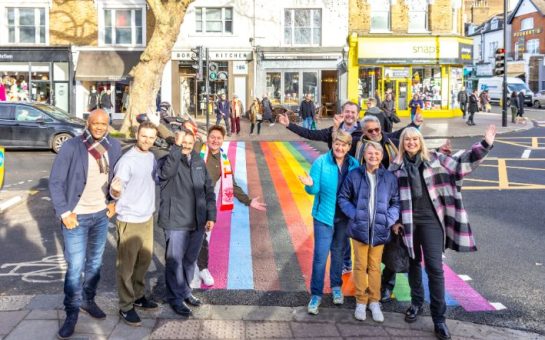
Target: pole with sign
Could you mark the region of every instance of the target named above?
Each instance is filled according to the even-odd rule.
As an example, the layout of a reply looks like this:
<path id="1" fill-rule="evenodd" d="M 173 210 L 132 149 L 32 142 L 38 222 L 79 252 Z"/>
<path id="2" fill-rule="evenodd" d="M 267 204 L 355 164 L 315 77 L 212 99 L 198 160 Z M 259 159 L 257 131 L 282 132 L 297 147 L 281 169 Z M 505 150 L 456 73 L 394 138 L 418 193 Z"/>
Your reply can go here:
<path id="1" fill-rule="evenodd" d="M 504 0 L 503 17 L 503 47 L 504 45 L 503 52 L 504 56 L 503 57 L 503 76 L 502 97 L 502 127 L 507 127 L 507 66 L 506 62 L 507 42 L 507 5 L 508 1 Z M 524 105 L 524 103 L 521 104 Z"/>
<path id="2" fill-rule="evenodd" d="M 2 189 L 4 182 L 5 166 L 5 151 L 4 147 L 0 146 L 0 189 Z"/>

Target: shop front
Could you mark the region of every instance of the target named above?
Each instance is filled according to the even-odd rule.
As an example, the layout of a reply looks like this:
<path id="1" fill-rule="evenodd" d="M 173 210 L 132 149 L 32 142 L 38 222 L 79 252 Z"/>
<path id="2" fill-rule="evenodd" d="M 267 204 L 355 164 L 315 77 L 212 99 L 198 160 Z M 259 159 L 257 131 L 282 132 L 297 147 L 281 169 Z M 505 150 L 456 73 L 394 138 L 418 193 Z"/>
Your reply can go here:
<path id="1" fill-rule="evenodd" d="M 339 94 L 340 84 L 342 76 L 338 70 L 339 61 L 342 60 L 342 47 L 337 48 L 291 48 L 283 50 L 276 48 L 262 48 L 257 50 L 257 79 L 256 94 L 260 99 L 263 95 L 267 95 L 273 105 L 279 105 L 292 110 L 296 110 L 306 95 L 310 94 L 316 106 L 321 109 L 322 115 L 333 115 L 336 110 L 339 99 L 344 97 Z"/>
<path id="2" fill-rule="evenodd" d="M 0 47 L 0 76 L 6 92 L 6 101 L 35 101 L 50 104 L 68 112 L 74 113 L 71 103 L 71 80 L 73 76 L 70 47 Z"/>
<path id="3" fill-rule="evenodd" d="M 221 94 L 225 94 L 230 101 L 235 93 L 243 104 L 244 109 L 247 110 L 253 94 L 253 84 L 252 51 L 248 49 L 233 49 L 229 50 L 210 48 L 208 53 L 210 62 L 209 73 L 205 71 L 204 75 L 209 75 L 209 98 L 210 102 L 216 102 Z M 162 82 L 162 93 L 171 93 L 170 98 L 174 111 L 183 114 L 189 114 L 195 117 L 205 114 L 205 82 L 197 77 L 197 71 L 193 66 L 194 53 L 189 50 L 176 50 L 172 52 L 172 60 L 170 82 Z M 163 100 L 168 96 L 162 95 Z M 165 88 L 170 85 L 170 89 Z"/>
<path id="4" fill-rule="evenodd" d="M 440 118 L 462 116 L 456 98 L 464 83 L 464 66 L 472 63 L 472 39 L 454 37 L 426 37 L 418 36 L 390 37 L 358 37 L 354 35 L 350 37 L 348 95 L 350 99 L 361 104 L 363 108 L 367 98 L 379 96 L 382 101 L 387 92 L 392 94 L 399 116 L 410 116 L 409 104 L 415 95 L 425 104 L 422 109 L 425 117 L 432 118 Z"/>
<path id="5" fill-rule="evenodd" d="M 77 64 L 75 72 L 76 86 L 76 114 L 80 117 L 85 117 L 92 109 L 96 108 L 95 103 L 100 107 L 100 103 L 104 101 L 103 96 L 108 95 L 108 89 L 110 92 L 110 101 L 112 106 L 111 110 L 114 119 L 123 119 L 129 103 L 129 89 L 131 80 L 129 74 L 132 68 L 138 64 L 142 51 L 94 51 L 83 50 L 77 52 Z"/>

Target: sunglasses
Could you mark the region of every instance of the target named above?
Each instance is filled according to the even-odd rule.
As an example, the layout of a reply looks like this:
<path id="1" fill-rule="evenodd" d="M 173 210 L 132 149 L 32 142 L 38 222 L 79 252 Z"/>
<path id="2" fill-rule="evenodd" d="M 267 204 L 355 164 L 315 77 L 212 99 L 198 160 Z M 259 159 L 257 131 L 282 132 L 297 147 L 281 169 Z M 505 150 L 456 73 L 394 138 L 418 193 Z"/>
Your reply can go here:
<path id="1" fill-rule="evenodd" d="M 367 129 L 367 133 L 378 133 L 380 132 L 380 128 L 376 128 L 372 129 Z"/>

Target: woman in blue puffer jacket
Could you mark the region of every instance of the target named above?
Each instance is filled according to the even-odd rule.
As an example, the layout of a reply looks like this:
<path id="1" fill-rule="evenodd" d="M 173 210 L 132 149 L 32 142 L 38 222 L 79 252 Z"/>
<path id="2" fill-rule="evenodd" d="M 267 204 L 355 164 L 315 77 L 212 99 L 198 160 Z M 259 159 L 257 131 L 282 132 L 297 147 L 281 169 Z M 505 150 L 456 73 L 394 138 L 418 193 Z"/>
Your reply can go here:
<path id="1" fill-rule="evenodd" d="M 389 240 L 391 227 L 399 220 L 399 198 L 397 178 L 382 166 L 383 148 L 379 143 L 368 141 L 364 148 L 364 165 L 349 173 L 339 191 L 338 204 L 344 214 L 349 218 L 348 227 L 348 235 L 353 239 L 353 248 L 355 260 L 353 275 L 355 287 L 355 295 L 357 304 L 354 316 L 358 320 L 366 320 L 366 309 L 368 304 L 374 321 L 383 322 L 384 318 L 379 305 L 381 286 L 381 260 L 384 246 Z"/>
<path id="2" fill-rule="evenodd" d="M 339 188 L 349 171 L 358 168 L 358 163 L 355 158 L 347 154 L 351 147 L 352 139 L 351 135 L 339 130 L 333 137 L 332 150 L 316 159 L 310 170 L 310 175 L 299 176 L 300 181 L 304 184 L 307 192 L 315 197 L 312 213 L 314 225 L 314 251 L 311 282 L 311 297 L 308 307 L 308 314 L 318 314 L 318 308 L 322 299 L 325 272 L 328 255 L 331 251 L 330 280 L 334 304 L 341 304 L 345 301 L 341 291 L 342 281 L 342 273 L 343 251 L 346 240 L 346 227 L 347 219 L 337 206 L 337 196 Z"/>

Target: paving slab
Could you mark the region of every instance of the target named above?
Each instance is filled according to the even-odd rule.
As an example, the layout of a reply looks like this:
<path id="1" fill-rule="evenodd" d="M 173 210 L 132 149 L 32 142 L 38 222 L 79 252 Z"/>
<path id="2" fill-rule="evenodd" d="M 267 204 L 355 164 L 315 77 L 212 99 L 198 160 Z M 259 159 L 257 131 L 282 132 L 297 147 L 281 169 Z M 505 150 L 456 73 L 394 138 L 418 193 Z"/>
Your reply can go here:
<path id="1" fill-rule="evenodd" d="M 46 295 L 38 295 L 34 297 L 26 307 L 27 309 L 40 310 L 46 310 L 63 309 L 64 307 L 63 303 L 64 295 L 60 294 L 50 294 Z"/>
<path id="2" fill-rule="evenodd" d="M 318 323 L 296 322 L 291 322 L 290 326 L 295 337 L 298 338 L 305 338 L 328 337 L 339 337 L 340 335 L 334 323 Z"/>
<path id="3" fill-rule="evenodd" d="M 389 337 L 389 335 L 380 325 L 356 324 L 348 324 L 338 323 L 337 327 L 342 337 L 366 337 L 364 338 L 373 337 Z"/>
<path id="4" fill-rule="evenodd" d="M 48 339 L 52 339 L 56 337 L 56 333 L 58 330 L 58 320 L 22 320 L 5 339 L 8 340 L 25 340 Z"/>
<path id="5" fill-rule="evenodd" d="M 232 320 L 206 320 L 202 322 L 200 333 L 199 337 L 203 339 L 243 339 L 245 334 L 245 327 L 244 322 L 240 321 Z"/>
<path id="6" fill-rule="evenodd" d="M 28 313 L 28 311 L 4 311 L 0 313 L 0 335 L 6 335 L 10 333 L 25 317 Z"/>
<path id="7" fill-rule="evenodd" d="M 247 320 L 250 321 L 254 320 L 281 321 L 292 321 L 294 316 L 293 308 L 289 307 L 276 307 L 264 307 L 256 308 L 250 313 L 244 316 L 243 315 L 243 320 Z"/>
<path id="8" fill-rule="evenodd" d="M 151 334 L 151 339 L 198 339 L 201 323 L 199 320 L 181 320 L 163 319 L 158 321 L 156 325 Z"/>
<path id="9" fill-rule="evenodd" d="M 263 321 L 259 322 L 255 321 L 249 321 L 245 322 L 246 330 L 246 338 L 250 339 L 263 338 L 261 339 L 274 338 L 289 338 L 293 337 L 290 326 L 289 322 L 271 322 Z"/>
<path id="10" fill-rule="evenodd" d="M 242 320 L 246 318 L 253 313 L 262 307 L 256 306 L 210 306 L 210 313 L 209 318 L 213 320 Z"/>
<path id="11" fill-rule="evenodd" d="M 152 331 L 156 323 L 154 319 L 142 319 L 141 327 L 136 327 L 128 325 L 124 322 L 119 322 L 115 327 L 108 339 L 122 340 L 131 339 L 149 339 Z"/>
<path id="12" fill-rule="evenodd" d="M 24 318 L 27 320 L 58 320 L 59 318 L 58 310 L 46 310 L 38 309 L 36 310 L 31 310 L 29 314 Z M 64 313 L 63 316 L 64 318 Z"/>
<path id="13" fill-rule="evenodd" d="M 101 320 L 95 319 L 84 313 L 80 311 L 79 315 L 78 320 L 75 331 L 76 333 L 80 333 L 102 335 L 109 335 L 113 330 L 119 321 L 119 317 L 115 314 L 113 315 L 109 314 L 106 319 Z"/>
<path id="14" fill-rule="evenodd" d="M 32 295 L 14 295 L 10 296 L 0 296 L 0 311 L 15 311 L 23 309 L 30 303 L 34 296 Z"/>

